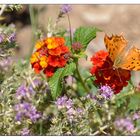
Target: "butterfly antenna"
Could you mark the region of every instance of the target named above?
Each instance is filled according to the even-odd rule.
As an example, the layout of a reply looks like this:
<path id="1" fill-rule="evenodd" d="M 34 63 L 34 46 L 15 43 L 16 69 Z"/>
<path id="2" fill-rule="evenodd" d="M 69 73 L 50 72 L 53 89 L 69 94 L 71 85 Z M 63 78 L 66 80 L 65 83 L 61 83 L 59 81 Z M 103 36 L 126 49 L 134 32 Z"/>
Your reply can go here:
<path id="1" fill-rule="evenodd" d="M 116 71 L 117 71 L 120 82 L 123 84 L 120 74 L 117 68 Z"/>

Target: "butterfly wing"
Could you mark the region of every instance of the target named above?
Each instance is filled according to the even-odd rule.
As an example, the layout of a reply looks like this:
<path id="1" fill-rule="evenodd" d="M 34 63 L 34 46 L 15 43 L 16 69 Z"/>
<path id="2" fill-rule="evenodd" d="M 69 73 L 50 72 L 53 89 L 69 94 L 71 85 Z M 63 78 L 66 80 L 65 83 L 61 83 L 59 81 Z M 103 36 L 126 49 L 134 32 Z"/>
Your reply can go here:
<path id="1" fill-rule="evenodd" d="M 113 35 L 110 37 L 106 35 L 105 34 L 104 41 L 105 45 L 109 53 L 109 55 L 112 61 L 114 62 L 117 57 L 123 50 L 127 45 L 127 42 L 125 38 L 121 35 L 114 35 L 116 36 Z"/>
<path id="2" fill-rule="evenodd" d="M 119 65 L 118 63 L 118 67 L 123 68 L 121 69 L 132 70 L 136 70 L 134 71 L 140 70 L 140 49 L 139 49 L 134 46 L 135 47 L 132 47 L 129 51 L 127 55 L 122 61 Z"/>

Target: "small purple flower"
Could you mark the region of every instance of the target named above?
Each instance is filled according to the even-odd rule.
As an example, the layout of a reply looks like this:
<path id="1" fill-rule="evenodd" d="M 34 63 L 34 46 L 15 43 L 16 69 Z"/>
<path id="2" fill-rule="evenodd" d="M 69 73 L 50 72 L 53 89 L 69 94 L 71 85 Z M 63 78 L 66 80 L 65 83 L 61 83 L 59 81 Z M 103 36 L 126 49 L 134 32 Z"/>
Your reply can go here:
<path id="1" fill-rule="evenodd" d="M 64 3 L 61 7 L 60 11 L 64 14 L 69 13 L 72 9 L 71 5 L 65 4 Z"/>
<path id="2" fill-rule="evenodd" d="M 22 113 L 20 112 L 16 114 L 15 119 L 17 121 L 21 121 L 22 117 Z"/>
<path id="3" fill-rule="evenodd" d="M 16 33 L 12 33 L 8 39 L 9 39 L 9 42 L 14 42 L 16 39 Z"/>
<path id="4" fill-rule="evenodd" d="M 21 131 L 21 135 L 24 136 L 28 136 L 30 132 L 31 131 L 26 128 L 25 128 Z"/>
<path id="5" fill-rule="evenodd" d="M 16 117 L 16 121 L 21 121 L 21 119 L 25 117 L 26 119 L 26 117 L 30 119 L 32 122 L 36 122 L 39 117 L 40 119 L 41 115 L 37 110 L 35 106 L 34 107 L 31 103 L 23 102 L 25 103 L 20 103 L 15 106 L 15 111 L 17 112 Z"/>
<path id="6" fill-rule="evenodd" d="M 113 95 L 113 91 L 109 86 L 105 85 L 106 86 L 100 86 L 102 87 L 98 90 L 100 94 L 100 95 L 104 97 L 104 99 L 110 99 Z"/>
<path id="7" fill-rule="evenodd" d="M 66 104 L 65 104 L 67 109 L 71 108 L 73 104 L 73 101 L 70 99 L 69 98 L 66 102 Z"/>
<path id="8" fill-rule="evenodd" d="M 77 114 L 76 113 L 76 112 L 73 108 L 69 108 L 71 109 L 68 109 L 67 113 L 69 116 Z"/>
<path id="9" fill-rule="evenodd" d="M 80 108 L 77 108 L 76 110 L 78 114 L 82 114 L 83 112 L 84 111 Z"/>
<path id="10" fill-rule="evenodd" d="M 134 129 L 134 125 L 132 121 L 130 121 L 132 120 L 128 118 L 122 119 L 124 118 L 120 119 L 117 119 L 114 123 L 114 125 L 117 130 L 130 132 L 134 131 L 135 127 Z"/>
<path id="11" fill-rule="evenodd" d="M 17 96 L 20 95 L 25 96 L 27 92 L 28 91 L 26 86 L 24 84 L 20 86 L 17 90 L 16 94 Z"/>
<path id="12" fill-rule="evenodd" d="M 140 119 L 140 115 L 137 113 L 136 113 L 132 116 L 133 120 L 135 120 Z"/>
<path id="13" fill-rule="evenodd" d="M 3 41 L 3 37 L 4 36 L 0 35 L 0 43 L 4 42 Z"/>
<path id="14" fill-rule="evenodd" d="M 35 91 L 32 85 L 31 84 L 28 88 L 29 93 L 34 94 L 35 94 Z"/>
<path id="15" fill-rule="evenodd" d="M 69 98 L 67 96 L 63 96 L 63 97 L 58 98 L 56 102 L 54 103 L 57 105 L 58 109 L 65 108 L 69 109 L 70 108 L 72 107 L 73 103 L 71 99 L 67 99 Z"/>
<path id="16" fill-rule="evenodd" d="M 26 97 L 27 95 L 28 90 L 26 86 L 24 85 L 26 84 L 22 84 L 17 90 L 16 93 L 16 97 L 19 99 L 23 98 L 21 97 Z"/>

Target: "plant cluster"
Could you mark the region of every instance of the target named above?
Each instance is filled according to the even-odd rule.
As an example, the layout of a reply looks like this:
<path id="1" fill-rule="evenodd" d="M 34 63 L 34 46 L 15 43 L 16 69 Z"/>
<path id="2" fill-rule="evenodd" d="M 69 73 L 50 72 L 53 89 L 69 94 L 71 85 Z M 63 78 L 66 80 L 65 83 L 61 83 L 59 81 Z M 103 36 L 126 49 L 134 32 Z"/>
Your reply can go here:
<path id="1" fill-rule="evenodd" d="M 85 53 L 90 42 L 96 38 L 98 32 L 103 32 L 96 27 L 78 27 L 73 33 L 70 21 L 70 13 L 73 8 L 69 5 L 62 5 L 55 23 L 48 22 L 47 31 L 45 32 L 37 30 L 34 34 L 38 35 L 29 57 L 20 59 L 19 60 L 15 59 L 15 53 L 18 46 L 16 39 L 16 28 L 13 24 L 9 25 L 0 25 L 0 135 L 21 135 L 25 136 L 30 135 L 109 135 L 140 135 L 140 87 L 134 87 L 132 82 L 133 76 L 130 70 L 118 69 L 113 69 L 113 63 L 107 51 L 103 50 L 93 53 L 93 55 L 90 59 L 91 64 L 91 68 L 85 70 L 83 65 L 79 65 L 79 59 L 84 58 L 87 60 L 88 55 Z M 69 31 L 63 29 L 59 29 L 58 24 L 64 17 L 68 17 Z M 0 10 L 1 16 L 3 12 L 9 8 L 9 5 L 2 5 Z M 10 5 L 10 7 L 20 10 L 21 6 L 19 5 Z M 118 76 L 118 71 L 121 73 Z M 32 13 L 30 13 L 32 19 Z"/>

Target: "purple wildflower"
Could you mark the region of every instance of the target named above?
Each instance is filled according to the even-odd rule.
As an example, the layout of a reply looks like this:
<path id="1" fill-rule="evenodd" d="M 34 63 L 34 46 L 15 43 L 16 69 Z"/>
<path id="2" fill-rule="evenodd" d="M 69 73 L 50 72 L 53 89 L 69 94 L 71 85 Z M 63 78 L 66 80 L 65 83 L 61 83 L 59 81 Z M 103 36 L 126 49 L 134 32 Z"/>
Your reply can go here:
<path id="1" fill-rule="evenodd" d="M 31 84 L 28 88 L 29 93 L 34 94 L 35 94 L 35 91 L 32 85 Z"/>
<path id="2" fill-rule="evenodd" d="M 17 99 L 19 99 L 19 100 L 24 97 L 25 97 L 29 96 L 26 94 L 30 94 L 28 92 L 28 88 L 24 85 L 26 84 L 23 84 L 17 89 L 16 94 Z"/>
<path id="3" fill-rule="evenodd" d="M 37 86 L 41 85 L 41 80 L 40 79 L 36 79 L 34 80 L 33 81 L 34 85 Z"/>
<path id="4" fill-rule="evenodd" d="M 60 11 L 64 14 L 69 13 L 72 9 L 71 5 L 65 4 L 64 3 L 61 7 Z"/>
<path id="5" fill-rule="evenodd" d="M 134 120 L 140 119 L 140 115 L 137 113 L 135 113 L 132 117 L 133 121 Z"/>
<path id="6" fill-rule="evenodd" d="M 82 114 L 83 112 L 84 111 L 80 108 L 77 108 L 76 110 L 78 114 Z"/>
<path id="7" fill-rule="evenodd" d="M 111 88 L 109 86 L 105 85 L 106 86 L 101 86 L 101 88 L 99 90 L 100 95 L 103 97 L 105 98 L 103 99 L 109 99 L 113 96 L 113 92 Z"/>
<path id="8" fill-rule="evenodd" d="M 25 128 L 21 131 L 21 135 L 24 136 L 28 136 L 30 132 L 31 131 L 27 128 Z"/>
<path id="9" fill-rule="evenodd" d="M 12 33 L 9 38 L 8 37 L 9 42 L 14 42 L 16 39 L 16 33 Z"/>
<path id="10" fill-rule="evenodd" d="M 31 93 L 31 94 L 35 94 L 35 90 L 34 89 L 35 87 L 37 87 L 42 84 L 40 79 L 35 79 L 35 80 L 33 80 L 33 83 L 35 87 L 33 87 L 33 85 L 31 84 L 29 85 L 28 89 L 29 93 Z"/>
<path id="11" fill-rule="evenodd" d="M 27 87 L 25 84 L 23 84 L 17 89 L 16 96 L 19 100 L 24 97 L 24 98 L 28 97 L 27 98 L 31 97 L 32 94 L 36 94 L 35 93 L 33 86 L 31 85 Z"/>
<path id="12" fill-rule="evenodd" d="M 15 106 L 15 111 L 17 112 L 16 117 L 16 121 L 21 121 L 22 118 L 25 117 L 29 118 L 32 122 L 36 122 L 38 118 L 39 118 L 41 117 L 40 112 L 39 114 L 36 108 L 36 107 L 29 103 L 25 102 L 24 103 L 20 103 Z"/>
<path id="13" fill-rule="evenodd" d="M 76 113 L 76 111 L 72 108 L 70 108 L 70 110 L 69 108 L 67 112 L 68 116 L 75 115 Z"/>
<path id="14" fill-rule="evenodd" d="M 71 99 L 67 99 L 69 98 L 67 96 L 63 96 L 63 97 L 58 98 L 55 104 L 57 105 L 58 109 L 65 108 L 69 109 L 70 108 L 72 107 L 73 103 Z"/>
<path id="15" fill-rule="evenodd" d="M 25 96 L 27 92 L 28 91 L 26 86 L 24 84 L 20 86 L 17 90 L 16 94 L 17 96 L 22 95 L 20 96 Z"/>
<path id="16" fill-rule="evenodd" d="M 134 131 L 134 125 L 132 121 L 128 118 L 122 119 L 124 118 L 120 119 L 117 119 L 114 123 L 114 125 L 117 130 L 130 132 Z"/>
<path id="17" fill-rule="evenodd" d="M 17 121 L 21 121 L 22 117 L 22 113 L 20 112 L 18 112 L 15 117 L 16 122 Z"/>

